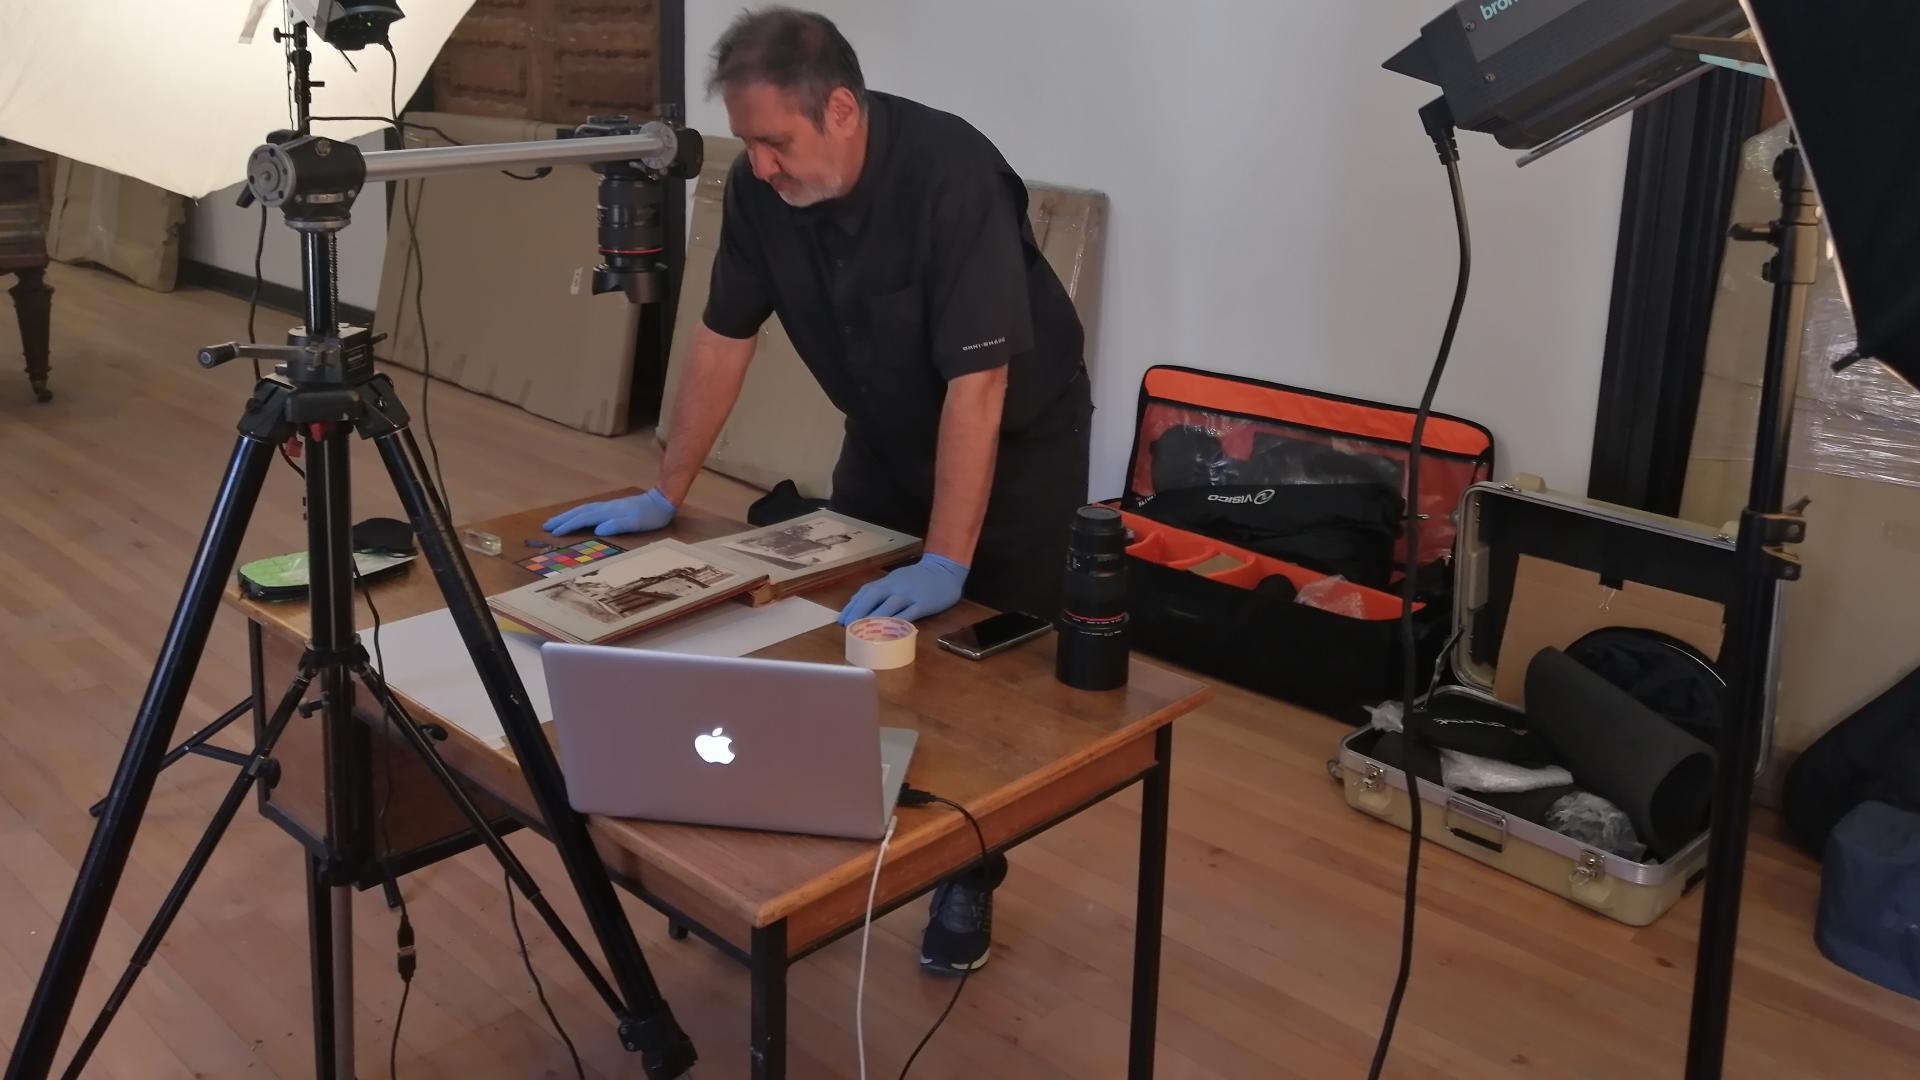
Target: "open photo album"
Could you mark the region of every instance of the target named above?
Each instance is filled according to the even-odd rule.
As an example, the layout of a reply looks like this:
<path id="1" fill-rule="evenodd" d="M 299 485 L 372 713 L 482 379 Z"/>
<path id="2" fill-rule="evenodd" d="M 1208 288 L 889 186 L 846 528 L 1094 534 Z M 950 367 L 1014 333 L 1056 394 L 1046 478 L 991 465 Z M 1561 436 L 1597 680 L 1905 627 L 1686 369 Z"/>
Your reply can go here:
<path id="1" fill-rule="evenodd" d="M 660 540 L 487 598 L 489 604 L 498 614 L 556 640 L 595 645 L 622 638 L 688 613 L 743 594 L 767 581 L 765 571 L 674 540 Z"/>
<path id="2" fill-rule="evenodd" d="M 919 552 L 921 540 L 823 509 L 771 525 L 692 544 L 665 538 L 556 573 L 487 599 L 494 612 L 506 619 L 550 639 L 586 644 L 600 644 L 621 639 L 725 600 L 743 596 L 759 606 Z"/>

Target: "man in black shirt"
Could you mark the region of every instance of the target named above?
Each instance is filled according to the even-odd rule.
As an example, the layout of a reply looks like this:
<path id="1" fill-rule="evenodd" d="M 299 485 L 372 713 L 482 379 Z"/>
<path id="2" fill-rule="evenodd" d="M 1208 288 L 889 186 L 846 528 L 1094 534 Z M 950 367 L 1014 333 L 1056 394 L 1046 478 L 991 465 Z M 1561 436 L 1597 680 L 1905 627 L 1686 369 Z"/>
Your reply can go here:
<path id="1" fill-rule="evenodd" d="M 764 320 L 776 313 L 802 359 L 845 419 L 843 449 L 834 472 L 831 508 L 925 538 L 923 557 L 860 589 L 839 616 L 842 623 L 873 614 L 916 619 L 944 611 L 965 595 L 988 606 L 1051 617 L 1057 609 L 1070 520 L 1087 495 L 1091 402 L 1080 321 L 1064 288 L 1037 247 L 1027 215 L 1026 185 L 987 138 L 959 117 L 865 87 L 854 51 L 829 20 L 814 14 L 777 8 L 741 15 L 718 41 L 710 86 L 723 94 L 733 132 L 746 146 L 728 175 L 721 235 L 707 305 L 675 403 L 675 422 L 657 487 L 643 496 L 574 508 L 546 524 L 556 534 L 594 527 L 603 535 L 663 528 L 685 498 L 738 396 Z M 999 861 L 937 890 L 922 961 L 935 970 L 972 970 L 987 959 L 991 893 L 1006 871 Z"/>

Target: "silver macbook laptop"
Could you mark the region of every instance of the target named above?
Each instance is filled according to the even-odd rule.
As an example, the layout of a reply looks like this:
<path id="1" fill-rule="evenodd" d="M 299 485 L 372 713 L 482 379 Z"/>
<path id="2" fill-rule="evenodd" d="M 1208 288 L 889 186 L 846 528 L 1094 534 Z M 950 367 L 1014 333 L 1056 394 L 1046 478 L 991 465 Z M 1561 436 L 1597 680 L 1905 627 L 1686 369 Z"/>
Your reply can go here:
<path id="1" fill-rule="evenodd" d="M 879 727 L 879 699 L 873 672 L 856 667 L 748 658 L 716 658 L 612 647 L 549 642 L 541 647 L 560 762 L 573 807 L 584 813 L 864 839 L 880 839 L 895 806 L 917 738 L 917 731 Z"/>

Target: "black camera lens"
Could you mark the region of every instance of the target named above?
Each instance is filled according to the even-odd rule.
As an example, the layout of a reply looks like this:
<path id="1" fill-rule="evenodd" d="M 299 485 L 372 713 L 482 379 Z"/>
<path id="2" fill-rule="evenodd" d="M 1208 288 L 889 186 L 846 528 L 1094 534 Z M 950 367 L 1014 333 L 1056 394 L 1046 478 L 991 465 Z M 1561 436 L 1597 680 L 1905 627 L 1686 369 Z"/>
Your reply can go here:
<path id="1" fill-rule="evenodd" d="M 596 294 L 619 291 L 639 305 L 666 301 L 667 278 L 665 261 L 666 219 L 661 181 L 668 177 L 683 179 L 697 174 L 702 162 L 702 142 L 697 132 L 678 128 L 666 129 L 656 122 L 634 123 L 625 115 L 591 117 L 576 128 L 559 132 L 565 138 L 617 137 L 670 132 L 673 138 L 671 161 L 662 162 L 647 158 L 595 162 L 592 167 L 601 175 L 598 192 L 597 239 L 602 261 L 595 269 L 591 291 Z"/>
<path id="2" fill-rule="evenodd" d="M 661 195 L 658 185 L 630 177 L 606 175 L 599 182 L 598 243 L 603 262 L 596 270 L 593 288 L 595 294 L 624 289 L 636 303 L 659 302 L 663 282 L 664 222 Z"/>
<path id="3" fill-rule="evenodd" d="M 1115 689 L 1127 682 L 1130 653 L 1126 599 L 1125 551 L 1129 535 L 1117 510 L 1102 506 L 1086 506 L 1077 510 L 1071 527 L 1065 572 L 1062 609 L 1057 620 L 1056 677 L 1067 686 L 1092 691 Z"/>

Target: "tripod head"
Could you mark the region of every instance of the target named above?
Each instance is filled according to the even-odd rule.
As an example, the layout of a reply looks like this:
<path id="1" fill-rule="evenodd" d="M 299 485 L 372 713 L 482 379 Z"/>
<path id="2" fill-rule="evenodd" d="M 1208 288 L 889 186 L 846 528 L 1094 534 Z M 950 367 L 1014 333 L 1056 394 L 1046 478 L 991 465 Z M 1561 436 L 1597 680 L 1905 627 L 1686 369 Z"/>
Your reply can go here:
<path id="1" fill-rule="evenodd" d="M 352 205 L 365 183 L 365 162 L 361 151 L 352 143 L 286 130 L 277 130 L 248 157 L 247 193 L 270 207 L 280 207 L 289 226 L 303 232 L 335 232 L 350 222 Z"/>

